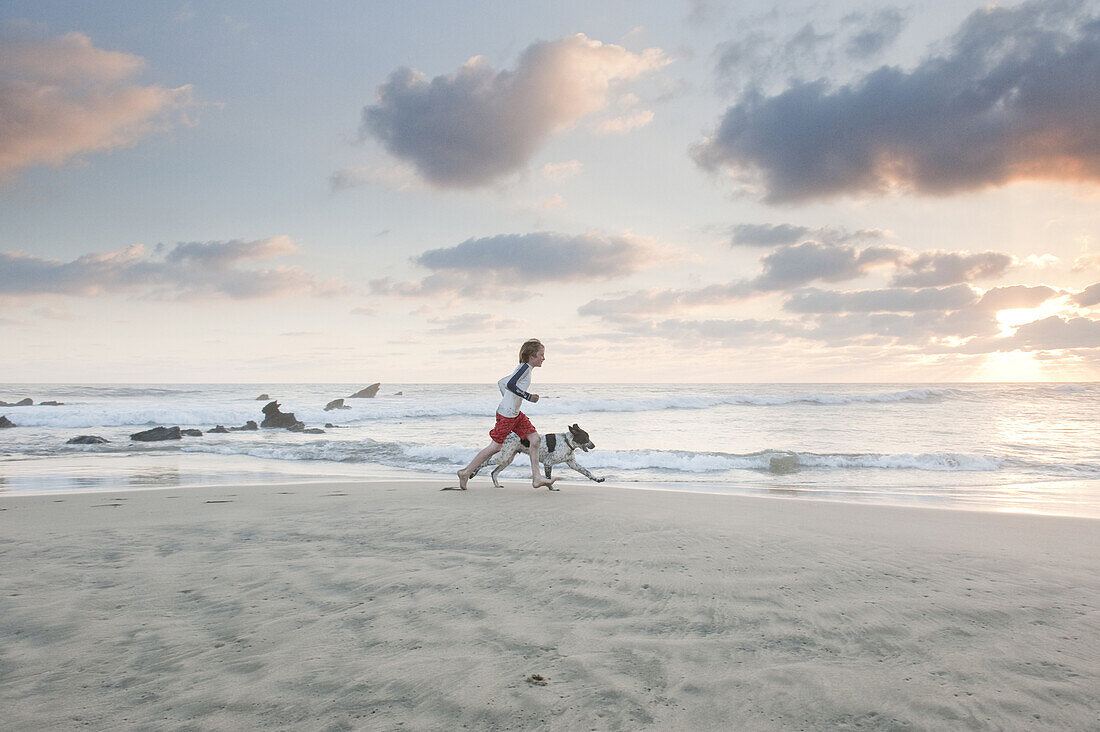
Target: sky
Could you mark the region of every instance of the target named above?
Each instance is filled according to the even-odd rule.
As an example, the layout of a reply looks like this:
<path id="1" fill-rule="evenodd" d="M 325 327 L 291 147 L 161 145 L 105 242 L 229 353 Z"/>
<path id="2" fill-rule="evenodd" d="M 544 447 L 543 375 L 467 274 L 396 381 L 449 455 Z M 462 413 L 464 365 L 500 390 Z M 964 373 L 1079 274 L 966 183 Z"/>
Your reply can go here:
<path id="1" fill-rule="evenodd" d="M 542 382 L 890 382 L 1093 381 L 1100 369 L 1100 0 L 855 2 L 636 0 L 597 2 L 208 2 L 0 0 L 0 382 L 491 383 L 512 369 L 520 343 L 535 336 L 548 347 Z"/>

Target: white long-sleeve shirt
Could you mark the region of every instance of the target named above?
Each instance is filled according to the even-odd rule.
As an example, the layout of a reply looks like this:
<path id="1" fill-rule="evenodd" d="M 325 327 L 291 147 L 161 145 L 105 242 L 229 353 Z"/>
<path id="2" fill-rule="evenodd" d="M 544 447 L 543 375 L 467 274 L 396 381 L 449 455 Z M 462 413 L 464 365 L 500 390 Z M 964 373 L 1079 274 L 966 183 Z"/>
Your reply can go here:
<path id="1" fill-rule="evenodd" d="M 522 363 L 510 374 L 500 379 L 497 383 L 502 395 L 502 399 L 497 409 L 497 413 L 505 417 L 514 417 L 519 414 L 523 400 L 533 401 L 532 396 L 527 390 L 530 386 L 532 367 L 526 363 Z"/>

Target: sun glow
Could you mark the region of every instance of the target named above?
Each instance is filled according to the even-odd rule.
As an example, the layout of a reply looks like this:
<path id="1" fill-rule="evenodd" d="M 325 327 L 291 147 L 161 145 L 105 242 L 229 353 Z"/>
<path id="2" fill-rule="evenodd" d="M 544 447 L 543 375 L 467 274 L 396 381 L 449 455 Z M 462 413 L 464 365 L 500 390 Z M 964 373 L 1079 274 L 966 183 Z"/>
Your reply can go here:
<path id="1" fill-rule="evenodd" d="M 985 361 L 977 371 L 977 380 L 991 382 L 1023 382 L 1044 381 L 1048 380 L 1044 374 L 1041 362 L 1035 359 L 1032 353 L 1020 351 L 990 353 L 986 356 Z"/>
<path id="2" fill-rule="evenodd" d="M 1002 338 L 1012 336 L 1020 326 L 1057 314 L 1064 317 L 1068 315 L 1066 302 L 1065 298 L 1056 298 L 1046 301 L 1037 307 L 999 310 L 996 315 L 996 319 L 1001 330 L 997 337 Z"/>

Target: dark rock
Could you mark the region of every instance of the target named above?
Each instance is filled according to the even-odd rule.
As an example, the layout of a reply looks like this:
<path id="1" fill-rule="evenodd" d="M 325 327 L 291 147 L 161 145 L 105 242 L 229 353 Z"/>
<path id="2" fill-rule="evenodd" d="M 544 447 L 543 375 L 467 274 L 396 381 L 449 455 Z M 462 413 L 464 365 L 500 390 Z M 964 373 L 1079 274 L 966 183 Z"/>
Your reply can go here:
<path id="1" fill-rule="evenodd" d="M 328 403 L 324 408 L 325 411 L 331 411 L 335 409 L 350 409 L 351 407 L 344 404 L 344 398 L 339 398 L 341 399 L 336 399 Z"/>
<path id="2" fill-rule="evenodd" d="M 135 433 L 130 435 L 131 440 L 138 441 L 152 441 L 177 440 L 182 438 L 180 428 L 176 426 L 169 428 L 161 426 L 143 432 Z"/>
<path id="3" fill-rule="evenodd" d="M 83 435 L 69 439 L 66 444 L 99 444 L 108 442 L 110 441 L 99 436 L 89 435 Z"/>
<path id="4" fill-rule="evenodd" d="M 233 427 L 229 428 L 229 431 L 254 431 L 259 429 L 258 424 L 252 420 L 248 420 L 245 425 L 238 427 Z"/>
<path id="5" fill-rule="evenodd" d="M 380 383 L 375 383 L 346 398 L 374 398 L 376 395 L 380 387 Z"/>
<path id="6" fill-rule="evenodd" d="M 61 406 L 65 404 L 60 402 L 54 401 L 44 401 L 39 403 L 40 406 Z"/>
<path id="7" fill-rule="evenodd" d="M 258 400 L 270 400 L 270 396 L 265 393 L 260 395 L 255 399 Z"/>
<path id="8" fill-rule="evenodd" d="M 207 431 L 207 433 L 227 433 L 230 431 L 221 425 L 217 425 L 216 427 Z"/>
<path id="9" fill-rule="evenodd" d="M 198 429 L 184 429 L 180 431 L 181 435 L 188 436 L 202 436 L 203 432 Z"/>
<path id="10" fill-rule="evenodd" d="M 11 403 L 0 401 L 0 407 L 10 407 L 25 406 L 29 406 L 33 405 L 33 400 L 29 398 L 25 398 L 20 401 L 15 403 Z"/>
<path id="11" fill-rule="evenodd" d="M 403 394 L 404 393 L 400 391 L 396 393 L 395 392 L 394 396 L 402 396 Z"/>
<path id="12" fill-rule="evenodd" d="M 310 428 L 301 430 L 300 431 L 306 434 L 325 434 L 325 430 L 320 428 Z"/>
<path id="13" fill-rule="evenodd" d="M 263 407 L 263 411 L 265 417 L 260 426 L 264 428 L 282 428 L 289 429 L 293 431 L 300 431 L 305 428 L 304 424 L 296 419 L 293 413 L 284 413 L 279 410 L 279 402 L 273 401 Z"/>
<path id="14" fill-rule="evenodd" d="M 0 417 L 0 428 L 9 428 L 17 426 L 9 420 L 5 414 Z"/>

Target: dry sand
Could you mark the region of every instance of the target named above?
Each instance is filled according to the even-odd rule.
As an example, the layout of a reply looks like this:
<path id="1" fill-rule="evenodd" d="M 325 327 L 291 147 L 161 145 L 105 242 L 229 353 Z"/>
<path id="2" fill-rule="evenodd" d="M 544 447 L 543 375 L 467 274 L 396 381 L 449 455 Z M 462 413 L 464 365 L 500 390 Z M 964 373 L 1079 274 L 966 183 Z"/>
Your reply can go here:
<path id="1" fill-rule="evenodd" d="M 557 494 L 512 483 L 497 491 L 476 480 L 468 492 L 439 491 L 443 483 L 329 484 L 0 498 L 0 716 L 6 729 L 543 729 L 576 730 L 1099 729 L 1100 717 L 1100 521 L 633 490 L 569 483 Z"/>

